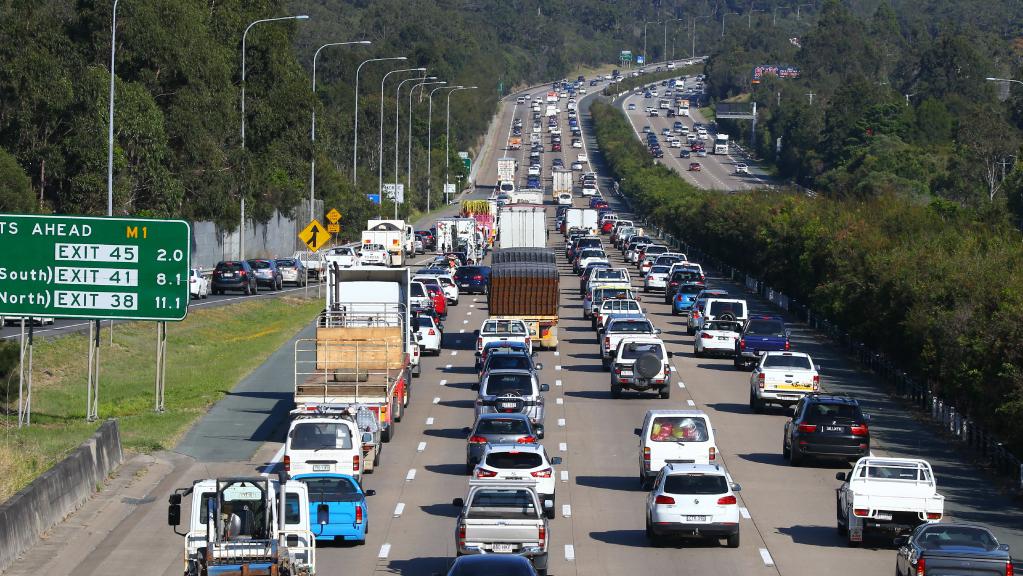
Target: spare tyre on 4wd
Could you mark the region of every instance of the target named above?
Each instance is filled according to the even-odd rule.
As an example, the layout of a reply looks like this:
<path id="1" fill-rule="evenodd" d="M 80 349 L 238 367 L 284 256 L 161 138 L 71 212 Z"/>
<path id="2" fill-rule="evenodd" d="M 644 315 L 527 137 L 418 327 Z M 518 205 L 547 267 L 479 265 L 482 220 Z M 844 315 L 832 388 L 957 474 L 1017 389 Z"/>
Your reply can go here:
<path id="1" fill-rule="evenodd" d="M 672 369 L 670 362 L 672 355 L 660 339 L 649 335 L 622 338 L 613 357 L 610 386 L 612 397 L 619 398 L 623 389 L 639 391 L 656 391 L 660 397 L 665 399 L 670 397 Z"/>

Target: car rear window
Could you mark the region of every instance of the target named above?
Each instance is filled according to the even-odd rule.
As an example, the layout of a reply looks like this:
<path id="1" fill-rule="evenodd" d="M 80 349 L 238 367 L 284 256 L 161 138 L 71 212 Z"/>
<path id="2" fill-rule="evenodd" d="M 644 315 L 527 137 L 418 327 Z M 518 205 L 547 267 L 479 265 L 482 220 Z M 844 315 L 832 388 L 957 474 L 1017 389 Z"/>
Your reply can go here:
<path id="1" fill-rule="evenodd" d="M 340 449 L 352 449 L 352 440 L 350 431 L 347 425 L 336 423 L 318 423 L 311 422 L 297 424 L 292 431 L 291 448 L 295 450 Z"/>
<path id="2" fill-rule="evenodd" d="M 602 250 L 592 249 L 588 249 L 581 252 L 580 257 L 584 259 L 589 258 L 597 257 L 602 258 L 606 256 Z"/>
<path id="3" fill-rule="evenodd" d="M 710 321 L 705 326 L 705 330 L 740 332 L 740 326 L 738 323 L 729 321 Z"/>
<path id="4" fill-rule="evenodd" d="M 281 260 L 276 260 L 277 265 L 280 266 L 286 266 L 293 267 L 297 265 L 295 260 L 291 259 L 279 259 Z"/>
<path id="5" fill-rule="evenodd" d="M 651 267 L 649 274 L 665 274 L 669 271 L 669 266 L 660 265 L 656 265 Z"/>
<path id="6" fill-rule="evenodd" d="M 473 496 L 466 513 L 466 518 L 512 518 L 516 517 L 529 518 L 535 518 L 538 514 L 532 494 L 527 490 L 499 489 L 480 489 Z"/>
<path id="7" fill-rule="evenodd" d="M 663 442 L 705 442 L 709 440 L 709 434 L 706 420 L 702 417 L 684 416 L 659 416 L 654 418 L 649 437 L 650 441 Z"/>
<path id="8" fill-rule="evenodd" d="M 307 486 L 310 502 L 348 502 L 361 500 L 363 497 L 350 478 L 341 478 L 335 477 L 325 478 L 309 477 L 300 481 Z"/>
<path id="9" fill-rule="evenodd" d="M 614 332 L 647 333 L 652 333 L 653 329 L 650 323 L 646 321 L 613 321 L 607 329 L 607 333 Z"/>
<path id="10" fill-rule="evenodd" d="M 517 470 L 524 470 L 538 467 L 543 464 L 543 460 L 540 454 L 532 452 L 495 452 L 489 454 L 486 459 L 486 464 L 495 468 Z"/>
<path id="11" fill-rule="evenodd" d="M 417 320 L 417 326 L 421 328 L 433 328 L 434 324 L 432 318 L 424 316 L 418 316 L 416 322 Z"/>
<path id="12" fill-rule="evenodd" d="M 238 262 L 220 262 L 216 267 L 216 271 L 223 272 L 237 272 L 243 270 L 242 264 Z"/>
<path id="13" fill-rule="evenodd" d="M 785 337 L 785 331 L 783 323 L 779 321 L 769 320 L 751 320 L 748 325 L 746 332 L 752 335 L 759 335 L 781 337 Z"/>
<path id="14" fill-rule="evenodd" d="M 425 297 L 425 293 L 423 285 L 418 282 L 411 284 L 410 291 L 412 297 Z"/>
<path id="15" fill-rule="evenodd" d="M 520 435 L 529 433 L 529 427 L 524 419 L 500 418 L 489 418 L 480 420 L 476 429 L 476 434 L 491 435 Z"/>
<path id="16" fill-rule="evenodd" d="M 714 474 L 672 474 L 665 478 L 663 491 L 667 493 L 683 495 L 708 495 L 723 494 L 728 492 L 728 485 L 725 476 Z"/>
<path id="17" fill-rule="evenodd" d="M 623 299 L 630 298 L 631 295 L 629 290 L 625 288 L 601 288 L 596 290 L 595 290 L 593 299 L 598 302 L 606 299 L 617 298 Z"/>
<path id="18" fill-rule="evenodd" d="M 268 261 L 258 260 L 249 261 L 250 267 L 256 270 L 270 268 L 271 265 Z"/>
<path id="19" fill-rule="evenodd" d="M 491 374 L 486 381 L 484 394 L 491 395 L 502 395 L 512 393 L 516 393 L 524 395 L 529 395 L 533 393 L 532 382 L 532 377 L 528 374 Z"/>
<path id="20" fill-rule="evenodd" d="M 523 354 L 499 354 L 491 356 L 488 365 L 488 370 L 515 369 L 529 370 L 531 367 L 530 359 Z"/>
<path id="21" fill-rule="evenodd" d="M 678 292 L 685 294 L 697 294 L 704 289 L 699 285 L 683 285 L 678 288 Z"/>
<path id="22" fill-rule="evenodd" d="M 738 317 L 745 316 L 745 307 L 743 303 L 739 302 L 715 301 L 717 302 L 711 302 L 709 313 L 712 316 L 720 316 L 726 313 L 730 313 Z"/>
<path id="23" fill-rule="evenodd" d="M 653 353 L 659 357 L 663 357 L 661 344 L 657 343 L 630 342 L 626 344 L 622 352 L 621 359 L 635 359 L 644 354 L 649 353 Z"/>
<path id="24" fill-rule="evenodd" d="M 521 321 L 495 320 L 489 320 L 484 323 L 481 333 L 505 333 L 525 336 L 528 332 Z"/>
<path id="25" fill-rule="evenodd" d="M 812 368 L 809 358 L 805 356 L 789 355 L 769 355 L 765 357 L 763 365 L 766 368 L 789 368 L 804 369 L 808 370 Z"/>
<path id="26" fill-rule="evenodd" d="M 604 269 L 596 272 L 596 278 L 603 280 L 623 280 L 626 278 L 625 271 L 620 269 Z"/>
<path id="27" fill-rule="evenodd" d="M 916 539 L 924 549 L 959 548 L 959 547 L 976 548 L 991 551 L 997 549 L 998 543 L 988 531 L 980 528 L 964 526 L 940 526 L 936 525 L 925 529 Z"/>
<path id="28" fill-rule="evenodd" d="M 856 423 L 862 421 L 862 416 L 858 407 L 850 404 L 839 404 L 815 403 L 808 407 L 805 417 L 805 422 L 813 424 L 850 423 Z"/>

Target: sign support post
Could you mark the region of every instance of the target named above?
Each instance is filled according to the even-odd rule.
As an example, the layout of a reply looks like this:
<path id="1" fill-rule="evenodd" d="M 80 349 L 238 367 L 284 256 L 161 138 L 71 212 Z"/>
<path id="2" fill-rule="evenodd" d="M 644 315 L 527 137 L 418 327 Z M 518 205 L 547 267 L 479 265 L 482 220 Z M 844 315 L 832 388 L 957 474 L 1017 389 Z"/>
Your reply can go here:
<path id="1" fill-rule="evenodd" d="M 26 325 L 26 319 L 22 317 L 21 322 L 20 348 L 19 373 L 18 428 L 30 426 L 31 418 L 32 375 L 33 355 L 33 319 L 28 317 L 28 329 L 27 340 L 25 331 Z"/>
<path id="2" fill-rule="evenodd" d="M 166 322 L 160 321 L 157 325 L 156 360 L 156 379 L 155 412 L 160 413 L 165 412 L 165 381 L 166 359 L 166 351 L 167 329 Z"/>
<path id="3" fill-rule="evenodd" d="M 88 367 L 87 400 L 86 421 L 91 422 L 98 420 L 99 365 L 100 320 L 95 320 L 90 322 Z"/>

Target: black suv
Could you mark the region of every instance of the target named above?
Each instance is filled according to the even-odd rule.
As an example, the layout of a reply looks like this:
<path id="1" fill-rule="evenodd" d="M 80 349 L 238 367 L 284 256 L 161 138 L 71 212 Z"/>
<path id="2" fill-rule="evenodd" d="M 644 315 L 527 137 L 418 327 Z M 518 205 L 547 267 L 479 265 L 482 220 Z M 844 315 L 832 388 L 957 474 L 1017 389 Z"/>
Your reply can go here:
<path id="1" fill-rule="evenodd" d="M 806 396 L 795 405 L 794 416 L 785 424 L 782 451 L 792 466 L 798 466 L 808 457 L 836 458 L 854 461 L 870 454 L 870 437 L 866 419 L 857 400 L 847 396 L 814 393 Z"/>

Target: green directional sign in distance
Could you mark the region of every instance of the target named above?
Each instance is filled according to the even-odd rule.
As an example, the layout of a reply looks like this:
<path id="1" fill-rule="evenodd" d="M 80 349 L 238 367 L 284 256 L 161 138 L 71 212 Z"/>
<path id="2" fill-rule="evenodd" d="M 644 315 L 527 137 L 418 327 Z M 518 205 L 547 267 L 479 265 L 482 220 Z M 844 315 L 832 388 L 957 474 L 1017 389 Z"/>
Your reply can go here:
<path id="1" fill-rule="evenodd" d="M 2 316 L 68 317 L 176 321 L 185 317 L 189 300 L 190 227 L 186 221 L 132 218 L 14 215 L 0 214 L 0 312 Z"/>

